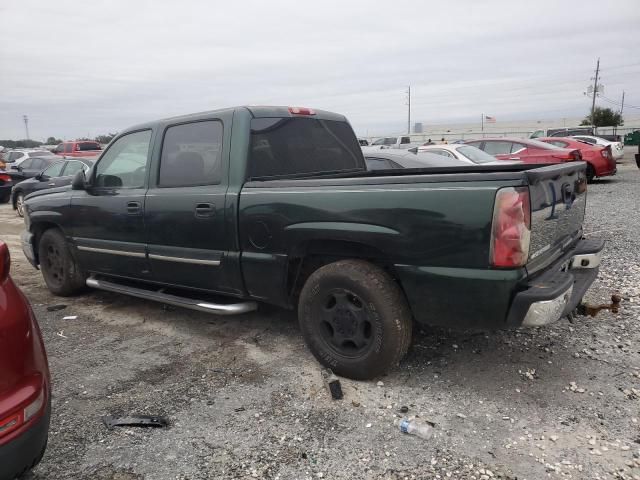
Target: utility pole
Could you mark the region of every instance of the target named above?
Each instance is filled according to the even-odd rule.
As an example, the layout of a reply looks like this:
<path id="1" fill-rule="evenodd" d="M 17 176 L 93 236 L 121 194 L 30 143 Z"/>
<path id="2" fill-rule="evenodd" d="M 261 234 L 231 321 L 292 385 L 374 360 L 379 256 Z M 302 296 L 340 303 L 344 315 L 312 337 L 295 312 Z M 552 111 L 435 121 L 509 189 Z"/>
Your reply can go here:
<path id="1" fill-rule="evenodd" d="M 26 133 L 26 139 L 28 140 L 30 139 L 29 135 L 28 122 L 28 117 L 27 115 L 23 115 L 23 120 L 25 125 Z"/>
<path id="2" fill-rule="evenodd" d="M 594 122 L 595 103 L 597 92 L 598 94 L 598 83 L 599 67 L 599 63 L 600 59 L 598 57 L 596 71 L 594 81 L 593 96 L 592 100 L 591 117 L 591 122 L 593 127 L 595 127 Z"/>
<path id="3" fill-rule="evenodd" d="M 407 105 L 408 107 L 407 134 L 411 134 L 411 89 L 410 84 L 407 88 Z"/>
<path id="4" fill-rule="evenodd" d="M 621 107 L 620 110 L 620 115 L 622 116 L 624 106 L 625 92 L 624 90 L 622 93 Z"/>

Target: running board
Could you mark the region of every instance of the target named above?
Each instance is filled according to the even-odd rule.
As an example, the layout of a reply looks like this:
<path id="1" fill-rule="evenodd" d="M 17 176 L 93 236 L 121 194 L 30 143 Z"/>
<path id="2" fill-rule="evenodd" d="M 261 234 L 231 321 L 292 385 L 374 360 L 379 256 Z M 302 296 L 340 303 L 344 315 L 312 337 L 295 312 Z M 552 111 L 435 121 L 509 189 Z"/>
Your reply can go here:
<path id="1" fill-rule="evenodd" d="M 139 298 L 155 301 L 175 306 L 221 315 L 233 315 L 246 313 L 257 309 L 257 303 L 252 301 L 229 304 L 218 304 L 164 293 L 157 291 L 151 291 L 139 288 L 121 285 L 116 283 L 91 277 L 85 282 L 89 287 L 132 296 Z"/>

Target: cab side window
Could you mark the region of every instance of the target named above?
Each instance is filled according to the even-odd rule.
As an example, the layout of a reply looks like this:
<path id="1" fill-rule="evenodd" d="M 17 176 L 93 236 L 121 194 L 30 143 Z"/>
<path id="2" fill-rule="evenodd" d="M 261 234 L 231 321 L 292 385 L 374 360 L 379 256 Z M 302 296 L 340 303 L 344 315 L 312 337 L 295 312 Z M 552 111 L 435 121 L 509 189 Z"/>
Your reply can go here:
<path id="1" fill-rule="evenodd" d="M 102 156 L 96 166 L 95 187 L 118 188 L 139 188 L 144 186 L 148 165 L 149 149 L 152 132 L 149 130 L 126 134 L 115 141 Z"/>
<path id="2" fill-rule="evenodd" d="M 221 121 L 202 121 L 168 127 L 164 137 L 160 164 L 159 187 L 180 187 L 219 184 L 221 179 L 221 168 L 223 128 Z"/>
<path id="3" fill-rule="evenodd" d="M 79 171 L 85 169 L 85 171 L 88 167 L 83 163 L 79 161 L 68 161 L 64 169 L 63 177 L 64 176 L 70 176 L 74 175 Z"/>
<path id="4" fill-rule="evenodd" d="M 52 178 L 59 177 L 65 162 L 64 161 L 60 161 L 53 164 L 48 167 L 42 172 L 43 176 L 45 176 L 49 178 Z"/>

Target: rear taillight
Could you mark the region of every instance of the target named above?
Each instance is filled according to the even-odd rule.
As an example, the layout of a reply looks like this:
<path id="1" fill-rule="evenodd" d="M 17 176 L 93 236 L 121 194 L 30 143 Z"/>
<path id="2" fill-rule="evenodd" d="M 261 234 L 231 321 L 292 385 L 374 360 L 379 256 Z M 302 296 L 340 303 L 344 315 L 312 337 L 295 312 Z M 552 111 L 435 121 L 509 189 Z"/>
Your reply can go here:
<path id="1" fill-rule="evenodd" d="M 74 150 L 76 151 L 80 151 L 80 145 L 78 144 L 76 144 Z"/>
<path id="2" fill-rule="evenodd" d="M 531 214 L 529 190 L 527 187 L 509 187 L 498 190 L 496 195 L 494 205 L 491 241 L 490 260 L 491 265 L 495 267 L 519 267 L 525 265 L 528 257 L 531 231 Z"/>
<path id="3" fill-rule="evenodd" d="M 11 181 L 11 177 L 7 174 L 0 174 L 0 181 L 9 182 Z"/>
<path id="4" fill-rule="evenodd" d="M 297 115 L 315 115 L 316 113 L 313 109 L 304 107 L 288 107 L 288 109 L 289 113 Z"/>
<path id="5" fill-rule="evenodd" d="M 18 412 L 0 421 L 0 438 L 6 435 L 20 427 L 24 422 L 23 416 L 23 412 Z"/>
<path id="6" fill-rule="evenodd" d="M 28 422 L 35 417 L 42 411 L 45 401 L 45 389 L 41 387 L 36 398 L 31 401 L 23 408 L 21 408 L 4 419 L 0 420 L 0 439 Z"/>
<path id="7" fill-rule="evenodd" d="M 10 257 L 9 250 L 5 242 L 0 241 L 0 283 L 4 282 L 7 278 L 9 274 L 10 268 Z"/>
<path id="8" fill-rule="evenodd" d="M 582 156 L 580 151 L 578 150 L 573 150 L 570 155 L 573 161 L 580 161 L 582 160 Z"/>
<path id="9" fill-rule="evenodd" d="M 601 149 L 601 156 L 606 159 L 608 159 L 612 158 L 612 155 L 610 150 L 610 146 L 608 146 Z"/>

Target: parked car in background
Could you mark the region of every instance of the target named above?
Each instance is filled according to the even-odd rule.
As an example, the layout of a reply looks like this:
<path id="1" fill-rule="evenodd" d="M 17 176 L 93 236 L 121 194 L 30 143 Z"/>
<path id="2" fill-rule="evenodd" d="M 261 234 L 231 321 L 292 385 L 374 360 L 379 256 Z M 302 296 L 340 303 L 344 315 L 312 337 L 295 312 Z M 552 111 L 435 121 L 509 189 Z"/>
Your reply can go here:
<path id="1" fill-rule="evenodd" d="M 429 168 L 459 166 L 466 166 L 467 164 L 456 159 L 444 157 L 430 153 L 413 153 L 401 151 L 379 151 L 375 152 L 369 152 L 364 154 L 367 170 L 382 170 L 404 168 Z"/>
<path id="2" fill-rule="evenodd" d="M 587 169 L 587 179 L 590 183 L 594 178 L 615 175 L 617 170 L 616 163 L 611 153 L 611 146 L 594 145 L 574 138 L 552 137 L 542 137 L 537 140 L 554 145 L 561 148 L 576 149 L 580 151 L 583 159 L 588 164 Z"/>
<path id="3" fill-rule="evenodd" d="M 61 159 L 55 155 L 50 156 L 27 158 L 20 163 L 20 165 L 14 165 L 10 166 L 7 172 L 12 179 L 13 183 L 14 184 L 35 176 L 51 164 Z"/>
<path id="4" fill-rule="evenodd" d="M 53 151 L 56 155 L 76 157 L 81 157 L 96 156 L 102 154 L 102 147 L 97 141 L 66 141 L 59 144 Z"/>
<path id="5" fill-rule="evenodd" d="M 500 160 L 519 161 L 529 164 L 534 163 L 558 163 L 574 161 L 578 161 L 582 159 L 579 149 L 565 149 L 536 140 L 502 137 L 500 138 L 489 138 L 467 141 L 466 144 L 474 146 L 495 157 Z"/>
<path id="6" fill-rule="evenodd" d="M 624 157 L 624 146 L 622 142 L 608 140 L 601 137 L 594 136 L 588 135 L 572 135 L 573 138 L 586 142 L 593 145 L 610 146 L 613 159 L 617 161 Z"/>
<path id="7" fill-rule="evenodd" d="M 537 130 L 532 133 L 530 137 L 531 139 L 535 139 L 543 137 L 566 137 L 574 135 L 594 135 L 594 127 L 585 126 L 583 127 L 572 127 L 556 128 L 544 130 Z"/>
<path id="8" fill-rule="evenodd" d="M 70 185 L 74 175 L 81 170 L 87 172 L 94 162 L 95 158 L 91 159 L 77 157 L 58 161 L 50 165 L 36 176 L 18 183 L 14 185 L 11 191 L 11 200 L 13 208 L 21 218 L 23 215 L 23 206 L 24 198 L 29 194 L 35 191 L 60 187 Z"/>
<path id="9" fill-rule="evenodd" d="M 12 480 L 38 464 L 46 450 L 50 419 L 51 399 L 50 376 L 46 354 L 39 327 L 27 300 L 14 283 L 9 275 L 10 265 L 10 257 L 7 245 L 0 240 L 0 479 Z"/>
<path id="10" fill-rule="evenodd" d="M 40 267 L 46 285 L 55 295 L 72 295 L 87 286 L 216 314 L 237 314 L 255 310 L 259 301 L 297 311 L 302 335 L 314 356 L 338 375 L 359 379 L 373 379 L 398 364 L 410 346 L 413 322 L 457 328 L 492 329 L 547 325 L 573 312 L 597 274 L 604 240 L 582 237 L 586 195 L 585 164 L 465 166 L 442 169 L 368 171 L 357 139 L 344 115 L 307 108 L 254 106 L 230 108 L 154 121 L 121 131 L 86 175 L 79 170 L 70 188 L 33 192 L 24 203 L 26 230 L 21 233 L 22 248 L 29 262 Z"/>
<path id="11" fill-rule="evenodd" d="M 17 166 L 29 158 L 42 157 L 54 157 L 53 153 L 47 150 L 32 150 L 22 149 L 20 150 L 11 150 L 5 154 L 0 167 L 6 169 L 12 166 Z"/>
<path id="12" fill-rule="evenodd" d="M 368 146 L 369 144 L 368 140 L 359 138 L 358 141 L 359 145 L 362 146 Z"/>
<path id="13" fill-rule="evenodd" d="M 407 135 L 408 136 L 395 136 L 383 137 L 371 142 L 370 146 L 371 148 L 375 147 L 378 149 L 408 149 L 419 146 L 411 141 L 411 137 Z"/>
<path id="14" fill-rule="evenodd" d="M 468 164 L 483 164 L 488 165 L 500 163 L 502 164 L 506 162 L 505 160 L 500 160 L 472 145 L 458 144 L 444 144 L 440 145 L 424 145 L 418 148 L 418 152 L 426 152 L 461 161 Z M 517 161 L 512 162 L 517 163 Z"/>
<path id="15" fill-rule="evenodd" d="M 5 203 L 9 201 L 11 195 L 11 191 L 13 184 L 13 180 L 9 174 L 5 170 L 0 169 L 0 204 Z"/>

